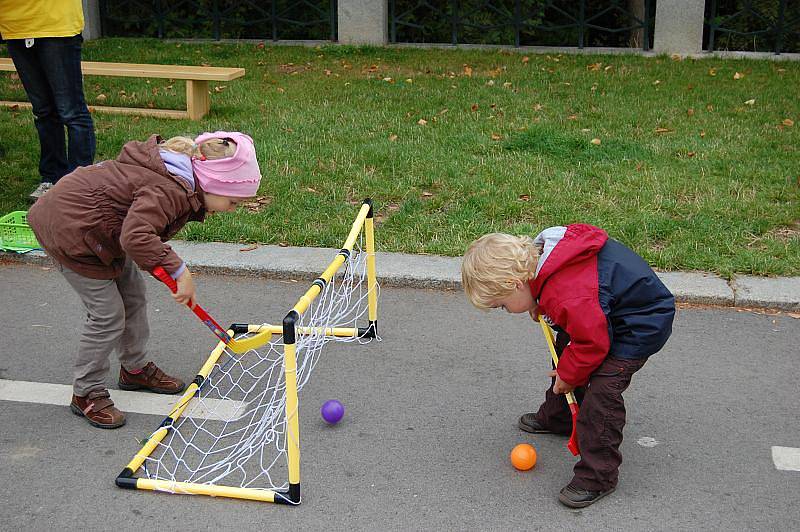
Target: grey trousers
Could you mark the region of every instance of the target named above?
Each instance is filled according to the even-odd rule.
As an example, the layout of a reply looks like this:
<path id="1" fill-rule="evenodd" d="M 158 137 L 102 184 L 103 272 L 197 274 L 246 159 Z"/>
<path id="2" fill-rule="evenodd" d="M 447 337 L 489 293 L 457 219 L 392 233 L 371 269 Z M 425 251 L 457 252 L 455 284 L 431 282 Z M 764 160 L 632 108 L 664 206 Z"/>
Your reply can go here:
<path id="1" fill-rule="evenodd" d="M 146 284 L 136 265 L 129 257 L 119 278 L 108 280 L 100 280 L 84 277 L 59 264 L 60 271 L 80 297 L 85 307 L 87 315 L 74 368 L 74 394 L 82 397 L 95 390 L 106 388 L 106 379 L 110 367 L 109 356 L 116 347 L 121 365 L 128 370 L 135 370 L 145 366 L 147 355 L 146 346 L 149 336 L 149 328 L 146 311 Z"/>

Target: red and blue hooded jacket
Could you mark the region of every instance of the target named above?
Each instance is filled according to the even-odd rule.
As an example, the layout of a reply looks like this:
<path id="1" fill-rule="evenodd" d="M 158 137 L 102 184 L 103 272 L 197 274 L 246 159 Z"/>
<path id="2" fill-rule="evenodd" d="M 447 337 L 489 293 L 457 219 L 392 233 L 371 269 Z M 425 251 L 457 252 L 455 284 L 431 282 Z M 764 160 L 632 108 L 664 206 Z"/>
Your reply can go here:
<path id="1" fill-rule="evenodd" d="M 570 342 L 561 355 L 557 372 L 561 379 L 573 386 L 585 385 L 593 371 L 609 356 L 631 359 L 646 358 L 660 350 L 671 334 L 675 309 L 673 296 L 643 259 L 624 245 L 610 238 L 604 230 L 587 224 L 573 224 L 566 227 L 551 227 L 541 232 L 534 241 L 543 247 L 535 276 L 529 283 L 533 298 L 539 302 L 539 313 L 569 335 Z"/>

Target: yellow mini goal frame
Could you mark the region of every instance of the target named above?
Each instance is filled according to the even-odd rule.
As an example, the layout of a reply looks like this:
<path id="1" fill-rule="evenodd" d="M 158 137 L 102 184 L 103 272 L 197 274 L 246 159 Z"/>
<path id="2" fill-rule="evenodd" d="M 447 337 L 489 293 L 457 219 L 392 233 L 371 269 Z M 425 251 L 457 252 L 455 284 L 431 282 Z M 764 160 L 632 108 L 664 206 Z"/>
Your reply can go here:
<path id="1" fill-rule="evenodd" d="M 288 490 L 258 489 L 144 478 L 134 476 L 140 467 L 172 429 L 174 424 L 189 405 L 225 350 L 225 345 L 222 341 L 216 346 L 196 376 L 156 431 L 151 434 L 139 451 L 116 478 L 116 485 L 121 488 L 146 490 L 236 498 L 291 505 L 300 505 L 300 464 L 296 345 L 297 334 L 320 334 L 320 328 L 298 326 L 301 317 L 349 257 L 360 233 L 364 232 L 367 256 L 366 260 L 368 291 L 368 316 L 369 322 L 367 327 L 342 327 L 324 328 L 325 336 L 372 338 L 377 337 L 377 284 L 375 262 L 375 245 L 372 201 L 368 197 L 363 203 L 344 244 L 334 259 L 288 313 L 280 326 L 264 324 L 233 324 L 228 334 L 256 333 L 247 340 L 256 344 L 253 348 L 263 346 L 271 340 L 272 335 L 282 334 L 286 393 L 285 411 L 287 431 Z"/>

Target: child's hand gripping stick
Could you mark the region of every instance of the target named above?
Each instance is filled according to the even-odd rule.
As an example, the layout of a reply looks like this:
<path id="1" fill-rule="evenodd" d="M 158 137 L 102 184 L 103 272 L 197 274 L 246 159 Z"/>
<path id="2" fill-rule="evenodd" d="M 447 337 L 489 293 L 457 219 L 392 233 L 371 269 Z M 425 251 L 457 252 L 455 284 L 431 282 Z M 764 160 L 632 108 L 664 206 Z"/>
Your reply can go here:
<path id="1" fill-rule="evenodd" d="M 223 342 L 228 346 L 233 341 L 224 329 L 199 305 L 195 304 L 193 311 L 202 322 Z M 152 275 L 169 287 L 172 293 L 177 293 L 177 283 L 160 265 L 153 270 Z M 186 305 L 191 307 L 191 304 Z"/>
<path id="2" fill-rule="evenodd" d="M 271 338 L 271 333 L 269 329 L 257 333 L 247 338 L 239 339 L 234 339 L 201 307 L 195 303 L 195 305 L 192 309 L 195 314 L 232 352 L 239 354 L 244 353 L 252 349 L 256 349 L 267 343 Z M 174 294 L 177 290 L 177 282 L 160 266 L 153 270 L 152 275 L 157 279 L 166 284 Z"/>
<path id="3" fill-rule="evenodd" d="M 572 417 L 572 422 L 573 426 L 571 435 L 569 440 L 567 446 L 571 453 L 576 456 L 580 453 L 577 440 L 577 419 L 579 410 L 577 402 L 573 393 L 568 391 L 566 398 Z M 552 331 L 540 316 L 538 320 L 540 324 L 551 354 L 554 365 L 557 368 L 559 361 L 558 356 L 555 349 Z"/>

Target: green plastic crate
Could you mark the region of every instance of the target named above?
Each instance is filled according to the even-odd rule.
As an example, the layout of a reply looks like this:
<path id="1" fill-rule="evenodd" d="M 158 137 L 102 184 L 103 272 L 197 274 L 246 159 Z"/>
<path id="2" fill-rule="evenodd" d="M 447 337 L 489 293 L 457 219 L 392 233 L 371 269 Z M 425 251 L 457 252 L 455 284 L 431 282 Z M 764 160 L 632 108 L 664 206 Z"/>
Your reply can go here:
<path id="1" fill-rule="evenodd" d="M 25 252 L 35 249 L 40 249 L 41 247 L 27 221 L 27 211 L 15 211 L 0 217 L 0 249 L 18 252 Z"/>

